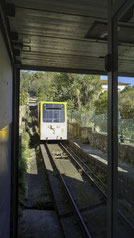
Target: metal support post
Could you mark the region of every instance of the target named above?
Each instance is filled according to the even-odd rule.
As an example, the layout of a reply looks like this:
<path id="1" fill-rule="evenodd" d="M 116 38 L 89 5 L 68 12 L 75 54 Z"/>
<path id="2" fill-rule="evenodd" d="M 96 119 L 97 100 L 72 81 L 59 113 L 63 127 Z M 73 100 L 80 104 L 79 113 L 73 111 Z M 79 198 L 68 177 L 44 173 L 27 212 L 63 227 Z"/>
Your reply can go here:
<path id="1" fill-rule="evenodd" d="M 12 109 L 13 113 L 12 132 L 12 151 L 11 170 L 11 228 L 10 237 L 17 238 L 18 217 L 18 165 L 19 147 L 19 94 L 20 76 L 20 70 L 19 70 L 14 67 L 13 74 L 13 107 Z"/>
<path id="2" fill-rule="evenodd" d="M 117 208 L 118 200 L 118 51 L 117 36 L 118 38 L 117 31 L 117 19 L 112 17 L 112 0 L 108 0 L 108 55 L 110 60 L 109 64 L 111 64 L 108 74 L 108 202 L 107 206 L 108 214 L 107 222 L 108 220 L 107 229 L 107 237 L 110 238 L 114 238 L 118 237 L 117 234 L 117 226 L 118 222 L 117 218 L 118 206 Z"/>
<path id="3" fill-rule="evenodd" d="M 117 217 L 118 209 L 118 22 L 123 19 L 125 15 L 129 10 L 130 8 L 134 6 L 134 0 L 120 1 L 119 7 L 116 8 L 116 0 L 108 0 L 108 56 L 107 58 L 110 64 L 111 65 L 107 64 L 108 72 L 108 206 L 108 217 L 107 238 L 114 238 L 118 237 L 118 229 L 117 231 L 118 223 L 118 215 Z"/>

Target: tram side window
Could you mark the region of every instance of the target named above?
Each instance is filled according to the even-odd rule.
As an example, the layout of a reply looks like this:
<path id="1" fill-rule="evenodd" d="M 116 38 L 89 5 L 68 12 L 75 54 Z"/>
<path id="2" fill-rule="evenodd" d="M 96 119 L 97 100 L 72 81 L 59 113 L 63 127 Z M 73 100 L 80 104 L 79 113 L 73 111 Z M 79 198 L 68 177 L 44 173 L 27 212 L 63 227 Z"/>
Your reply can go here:
<path id="1" fill-rule="evenodd" d="M 65 122 L 65 114 L 64 105 L 62 104 L 43 104 L 43 122 L 60 122 L 58 123 L 63 122 L 61 123 Z"/>

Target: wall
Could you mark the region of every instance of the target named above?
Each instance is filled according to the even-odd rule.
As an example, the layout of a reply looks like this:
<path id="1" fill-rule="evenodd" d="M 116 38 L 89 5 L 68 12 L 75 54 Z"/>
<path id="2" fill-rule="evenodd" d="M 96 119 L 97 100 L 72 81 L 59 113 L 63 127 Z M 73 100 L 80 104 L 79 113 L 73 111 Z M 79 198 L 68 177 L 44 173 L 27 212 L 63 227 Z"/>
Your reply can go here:
<path id="1" fill-rule="evenodd" d="M 82 142 L 87 143 L 88 143 L 93 147 L 98 149 L 106 153 L 107 153 L 108 147 L 108 140 L 107 135 L 102 134 L 95 132 L 92 131 L 92 128 L 86 127 L 80 127 L 78 124 L 74 123 L 68 123 L 68 132 L 74 136 L 74 137 L 79 138 L 80 138 Z M 119 143 L 119 160 L 129 163 L 133 165 L 134 165 L 134 146 L 126 144 Z"/>
<path id="2" fill-rule="evenodd" d="M 134 194 L 134 184 L 133 167 L 130 173 L 130 169 L 129 168 L 128 173 L 124 166 L 123 169 L 119 166 L 118 171 L 118 176 L 120 183 L 118 194 L 122 205 L 127 208 L 126 210 L 130 212 L 130 214 L 134 213 L 134 200 L 132 194 Z M 88 152 L 87 148 L 85 149 L 80 146 L 79 145 L 79 144 L 72 142 L 74 141 L 69 140 L 69 145 L 80 158 L 84 160 L 84 163 L 86 161 L 87 166 L 92 167 L 93 171 L 94 169 L 96 173 L 99 178 L 107 183 L 107 160 L 104 159 L 98 155 L 99 156 L 94 155 L 94 153 Z"/>
<path id="3" fill-rule="evenodd" d="M 5 238 L 6 238 L 10 237 L 10 197 L 11 193 L 10 189 L 11 177 L 11 170 L 10 172 L 11 164 L 11 137 L 12 115 L 12 68 L 4 42 L 1 31 L 0 33 L 0 237 Z"/>

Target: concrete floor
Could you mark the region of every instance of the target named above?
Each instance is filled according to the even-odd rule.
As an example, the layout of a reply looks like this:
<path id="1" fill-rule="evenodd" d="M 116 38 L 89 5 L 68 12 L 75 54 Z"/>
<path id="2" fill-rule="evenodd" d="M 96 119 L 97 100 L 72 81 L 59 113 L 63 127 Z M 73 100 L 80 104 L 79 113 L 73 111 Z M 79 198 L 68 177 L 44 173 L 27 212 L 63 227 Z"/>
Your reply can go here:
<path id="1" fill-rule="evenodd" d="M 64 237 L 60 226 L 59 225 L 59 221 L 57 215 L 55 211 L 34 210 L 29 209 L 31 210 L 25 210 L 23 211 L 23 215 L 19 220 L 19 225 L 18 238 L 44 238 L 42 237 L 51 238 L 60 238 Z"/>

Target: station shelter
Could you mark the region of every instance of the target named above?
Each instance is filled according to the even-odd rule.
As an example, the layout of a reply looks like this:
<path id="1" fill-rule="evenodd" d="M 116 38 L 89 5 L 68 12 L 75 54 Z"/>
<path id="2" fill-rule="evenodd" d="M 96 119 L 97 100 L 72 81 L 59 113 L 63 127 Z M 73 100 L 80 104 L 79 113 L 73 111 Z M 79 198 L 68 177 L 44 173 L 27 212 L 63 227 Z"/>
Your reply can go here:
<path id="1" fill-rule="evenodd" d="M 108 233 L 107 237 L 113 238 L 117 237 L 118 221 L 118 173 L 117 169 L 118 165 L 118 128 L 117 124 L 118 116 L 118 76 L 134 77 L 134 16 L 133 12 L 134 0 L 80 0 L 76 1 L 58 0 L 31 0 L 1 0 L 0 3 L 0 237 L 6 238 L 11 237 L 17 237 L 17 200 L 18 188 L 17 184 L 18 172 L 18 168 L 19 118 L 19 94 L 20 70 L 31 70 L 61 72 L 102 75 L 108 75 L 108 186 L 107 227 Z"/>

